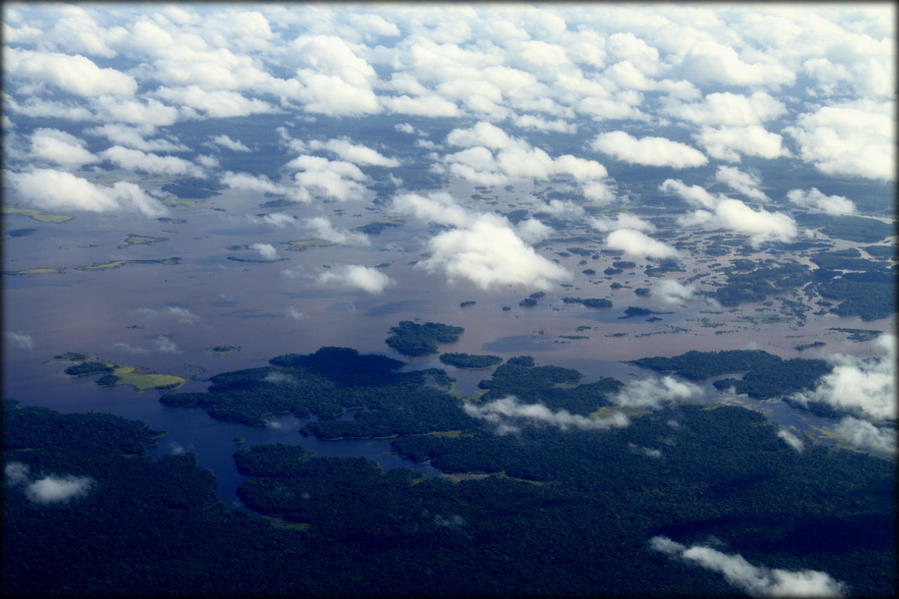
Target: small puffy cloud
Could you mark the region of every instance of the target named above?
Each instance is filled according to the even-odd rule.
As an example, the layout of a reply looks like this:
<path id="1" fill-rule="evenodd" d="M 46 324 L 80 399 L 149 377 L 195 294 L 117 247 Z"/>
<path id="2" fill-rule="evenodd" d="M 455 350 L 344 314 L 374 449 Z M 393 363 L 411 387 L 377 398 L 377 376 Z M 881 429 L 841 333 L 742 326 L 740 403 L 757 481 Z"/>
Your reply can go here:
<path id="1" fill-rule="evenodd" d="M 161 336 L 156 337 L 154 341 L 156 347 L 158 351 L 165 353 L 178 353 L 179 351 L 177 345 L 169 338 L 163 335 L 159 335 Z"/>
<path id="2" fill-rule="evenodd" d="M 304 223 L 312 230 L 314 235 L 318 238 L 340 244 L 355 245 L 360 245 L 364 246 L 370 243 L 368 237 L 362 233 L 335 228 L 327 218 L 319 216 L 306 219 Z"/>
<path id="3" fill-rule="evenodd" d="M 664 114 L 700 125 L 717 126 L 745 126 L 758 125 L 778 117 L 786 113 L 786 106 L 765 92 L 756 92 L 749 96 L 725 92 L 709 93 L 702 102 L 685 103 L 677 99 L 672 99 L 664 103 L 662 110 Z"/>
<path id="4" fill-rule="evenodd" d="M 439 234 L 429 241 L 431 256 L 419 264 L 429 271 L 442 270 L 451 282 L 460 278 L 468 279 L 480 288 L 486 290 L 494 286 L 517 285 L 548 290 L 553 282 L 568 280 L 571 276 L 567 270 L 539 255 L 518 236 L 505 218 L 485 214 L 477 217 L 465 228 L 456 229 Z"/>
<path id="5" fill-rule="evenodd" d="M 4 468 L 4 473 L 7 483 L 11 485 L 17 485 L 29 481 L 29 465 L 19 462 L 8 462 Z"/>
<path id="6" fill-rule="evenodd" d="M 394 284 L 391 278 L 375 268 L 358 265 L 348 265 L 334 268 L 319 275 L 318 280 L 321 283 L 335 282 L 339 284 L 360 289 L 371 294 L 380 294 L 388 287 Z"/>
<path id="7" fill-rule="evenodd" d="M 765 241 L 776 241 L 789 242 L 797 236 L 797 228 L 794 220 L 786 214 L 775 212 L 769 212 L 764 209 L 754 210 L 741 201 L 734 199 L 723 199 L 716 207 L 715 214 L 719 222 L 724 226 L 736 232 L 748 234 L 752 244 L 756 246 Z"/>
<path id="8" fill-rule="evenodd" d="M 624 228 L 613 231 L 607 238 L 607 245 L 612 249 L 622 250 L 626 253 L 635 256 L 645 256 L 659 258 L 675 257 L 679 254 L 674 248 L 662 242 L 653 239 L 641 232 L 633 229 Z"/>
<path id="9" fill-rule="evenodd" d="M 233 151 L 244 152 L 251 152 L 250 148 L 238 140 L 234 140 L 227 135 L 221 134 L 211 138 L 212 143 Z"/>
<path id="10" fill-rule="evenodd" d="M 763 127 L 759 125 L 750 125 L 740 127 L 703 127 L 697 138 L 708 154 L 714 158 L 731 162 L 740 162 L 742 155 L 774 159 L 790 154 L 782 144 L 782 136 L 769 132 Z"/>
<path id="11" fill-rule="evenodd" d="M 80 210 L 94 212 L 135 211 L 154 218 L 168 214 L 167 208 L 135 184 L 121 181 L 109 187 L 93 184 L 87 180 L 66 172 L 52 169 L 36 169 L 25 173 L 6 173 L 6 179 L 25 202 L 39 208 L 51 210 Z"/>
<path id="12" fill-rule="evenodd" d="M 151 98 L 144 101 L 127 98 L 118 98 L 110 96 L 101 96 L 94 101 L 94 105 L 98 108 L 102 119 L 108 121 L 116 121 L 136 125 L 168 126 L 176 122 L 179 116 L 178 109 Z"/>
<path id="13" fill-rule="evenodd" d="M 686 400 L 698 397 L 703 394 L 702 388 L 692 383 L 679 381 L 670 376 L 665 376 L 660 379 L 650 378 L 639 379 L 630 383 L 623 389 L 610 398 L 614 403 L 622 407 L 641 408 L 649 408 L 653 409 L 661 407 L 664 403 Z"/>
<path id="14" fill-rule="evenodd" d="M 71 475 L 60 477 L 49 475 L 29 484 L 25 489 L 26 496 L 35 503 L 48 504 L 63 502 L 87 495 L 94 483 L 93 479 L 89 477 L 76 477 Z"/>
<path id="15" fill-rule="evenodd" d="M 289 306 L 287 313 L 288 317 L 294 320 L 301 320 L 305 318 L 304 313 L 297 310 L 293 306 Z"/>
<path id="16" fill-rule="evenodd" d="M 163 138 L 145 139 L 145 136 L 154 134 L 155 126 L 146 124 L 133 126 L 117 123 L 110 123 L 87 130 L 86 133 L 106 138 L 117 145 L 145 151 L 187 151 L 188 147 Z"/>
<path id="17" fill-rule="evenodd" d="M 338 139 L 331 139 L 324 142 L 317 140 L 309 142 L 309 147 L 314 150 L 319 150 L 323 149 L 332 152 L 345 161 L 359 165 L 368 165 L 390 167 L 394 167 L 399 166 L 400 162 L 396 159 L 387 157 L 373 149 L 360 144 L 355 144 L 346 138 L 340 138 Z"/>
<path id="18" fill-rule="evenodd" d="M 592 141 L 591 146 L 594 150 L 610 155 L 623 162 L 648 166 L 665 166 L 675 168 L 685 168 L 701 166 L 707 163 L 708 159 L 700 152 L 691 146 L 660 137 L 650 137 L 636 138 L 621 130 L 601 134 Z"/>
<path id="19" fill-rule="evenodd" d="M 481 419 L 497 426 L 497 433 L 504 434 L 519 431 L 522 425 L 537 425 L 552 426 L 564 431 L 569 429 L 590 430 L 604 430 L 629 426 L 630 422 L 626 415 L 620 412 L 615 412 L 607 417 L 588 417 L 571 413 L 564 409 L 553 411 L 541 403 L 523 404 L 513 395 L 495 400 L 479 405 L 467 401 L 463 406 L 464 411 L 471 417 Z"/>
<path id="20" fill-rule="evenodd" d="M 393 211 L 402 214 L 409 214 L 417 218 L 441 224 L 463 227 L 472 222 L 473 215 L 461 206 L 446 192 L 432 192 L 426 197 L 413 193 L 400 194 L 394 197 L 392 205 Z"/>
<path id="21" fill-rule="evenodd" d="M 124 169 L 153 174 L 174 175 L 187 175 L 197 177 L 203 177 L 203 170 L 188 160 L 172 156 L 162 156 L 120 146 L 114 146 L 99 154 L 105 159 Z"/>
<path id="22" fill-rule="evenodd" d="M 453 129 L 447 136 L 447 143 L 454 146 L 466 147 L 483 146 L 492 149 L 504 149 L 513 145 L 516 142 L 501 129 L 487 122 L 481 121 L 468 129 Z"/>
<path id="23" fill-rule="evenodd" d="M 56 129 L 41 128 L 34 131 L 31 140 L 31 152 L 37 158 L 65 166 L 76 167 L 95 162 L 98 160 L 94 155 L 84 148 L 84 142 L 69 134 Z"/>
<path id="24" fill-rule="evenodd" d="M 654 285 L 651 290 L 652 296 L 657 298 L 662 302 L 669 305 L 683 305 L 687 300 L 691 298 L 696 289 L 691 285 L 684 285 L 672 279 L 663 279 Z"/>
<path id="25" fill-rule="evenodd" d="M 812 401 L 823 402 L 844 410 L 848 410 L 865 417 L 879 421 L 889 419 L 895 420 L 897 416 L 895 372 L 896 348 L 896 337 L 891 334 L 883 334 L 876 340 L 881 355 L 865 359 L 847 355 L 837 354 L 828 358 L 834 365 L 833 371 L 822 377 L 815 389 L 798 393 L 793 396 L 795 400 L 805 403 Z"/>
<path id="26" fill-rule="evenodd" d="M 437 118 L 438 117 L 459 117 L 461 112 L 457 105 L 453 102 L 436 94 L 423 94 L 415 97 L 404 94 L 397 96 L 385 96 L 381 100 L 386 108 L 393 113 Z"/>
<path id="27" fill-rule="evenodd" d="M 844 196 L 834 195 L 829 196 L 821 192 L 817 188 L 813 187 L 808 190 L 796 189 L 790 190 L 787 194 L 787 199 L 792 203 L 818 212 L 822 212 L 832 215 L 845 215 L 854 214 L 856 210 L 855 204 L 850 200 Z"/>
<path id="28" fill-rule="evenodd" d="M 222 177 L 221 182 L 232 189 L 239 189 L 266 193 L 279 194 L 284 194 L 288 193 L 288 187 L 271 181 L 263 175 L 252 175 L 245 173 L 235 173 L 228 170 Z"/>
<path id="29" fill-rule="evenodd" d="M 230 90 L 208 90 L 196 85 L 190 85 L 185 87 L 172 87 L 160 86 L 154 93 L 163 100 L 203 113 L 207 118 L 223 118 L 245 116 L 253 114 L 273 112 L 274 108 L 266 102 L 255 98 L 248 98 L 239 92 Z"/>
<path id="30" fill-rule="evenodd" d="M 519 222 L 516 226 L 516 231 L 519 237 L 527 243 L 532 244 L 538 243 L 543 240 L 549 237 L 554 233 L 554 229 L 546 225 L 537 219 L 530 218 Z"/>
<path id="31" fill-rule="evenodd" d="M 804 449 L 804 443 L 798 436 L 787 428 L 782 427 L 777 431 L 777 436 L 780 438 L 792 448 L 801 453 Z"/>
<path id="32" fill-rule="evenodd" d="M 891 454 L 896 453 L 896 432 L 893 426 L 876 426 L 869 421 L 851 417 L 843 417 L 832 431 L 840 438 L 854 446 Z"/>
<path id="33" fill-rule="evenodd" d="M 738 86 L 762 86 L 774 88 L 792 84 L 795 80 L 795 73 L 778 62 L 761 62 L 750 64 L 743 61 L 732 47 L 708 40 L 694 45 L 683 59 L 680 67 L 688 80 L 702 84 L 718 84 Z"/>
<path id="34" fill-rule="evenodd" d="M 516 116 L 513 120 L 514 125 L 519 128 L 553 132 L 573 134 L 577 132 L 577 128 L 575 124 L 562 119 L 548 120 L 541 117 L 528 114 Z"/>
<path id="35" fill-rule="evenodd" d="M 137 90 L 137 82 L 133 77 L 112 68 L 100 68 L 89 59 L 81 55 L 70 55 L 52 52 L 40 52 L 3 47 L 4 69 L 8 77 L 29 79 L 52 85 L 66 92 L 80 96 L 97 96 L 106 95 L 133 96 Z"/>
<path id="36" fill-rule="evenodd" d="M 364 188 L 359 182 L 364 181 L 366 177 L 356 165 L 343 161 L 331 161 L 322 157 L 307 155 L 301 155 L 286 164 L 285 169 L 301 169 L 294 176 L 294 180 L 297 185 L 296 196 L 300 201 L 309 201 L 315 195 L 320 195 L 340 201 L 348 201 L 362 199 L 364 192 Z"/>
<path id="37" fill-rule="evenodd" d="M 757 176 L 741 171 L 735 167 L 722 166 L 717 169 L 715 177 L 717 181 L 724 183 L 736 191 L 750 198 L 763 201 L 770 200 L 765 193 L 761 191 L 760 187 L 761 181 Z"/>
<path id="38" fill-rule="evenodd" d="M 111 345 L 111 349 L 114 351 L 118 351 L 137 354 L 144 354 L 150 351 L 146 349 L 141 347 L 132 346 L 129 344 L 122 342 L 117 342 Z"/>
<path id="39" fill-rule="evenodd" d="M 690 203 L 696 205 L 709 209 L 713 209 L 723 197 L 715 196 L 709 193 L 704 187 L 697 185 L 688 186 L 679 180 L 667 179 L 658 187 L 660 191 L 676 195 Z"/>
<path id="40" fill-rule="evenodd" d="M 188 324 L 193 325 L 201 318 L 186 308 L 175 306 L 169 306 L 164 309 L 158 310 L 152 308 L 144 307 L 138 308 L 138 312 L 145 316 L 152 318 L 171 318 L 176 320 L 182 324 Z"/>
<path id="41" fill-rule="evenodd" d="M 856 103 L 822 107 L 813 113 L 806 113 L 799 116 L 795 126 L 784 128 L 785 132 L 796 140 L 799 146 L 799 154 L 804 161 L 812 164 L 822 173 L 835 176 L 852 176 L 891 181 L 895 176 L 895 142 L 893 135 L 895 124 L 892 101 L 879 104 L 867 102 Z"/>
<path id="42" fill-rule="evenodd" d="M 395 129 L 400 132 L 410 134 L 414 134 L 417 130 L 410 124 L 405 122 L 403 123 L 399 123 L 394 126 Z"/>
<path id="43" fill-rule="evenodd" d="M 250 247 L 258 252 L 263 259 L 273 261 L 278 259 L 278 254 L 276 248 L 272 245 L 268 243 L 253 243 Z"/>
<path id="44" fill-rule="evenodd" d="M 660 450 L 656 449 L 649 448 L 637 445 L 631 442 L 628 442 L 628 447 L 631 452 L 651 458 L 658 459 L 662 457 L 662 453 Z"/>
<path id="45" fill-rule="evenodd" d="M 726 554 L 708 546 L 694 545 L 689 548 L 664 536 L 657 536 L 650 539 L 650 548 L 723 574 L 728 582 L 751 595 L 793 597 L 840 597 L 847 590 L 844 584 L 834 579 L 824 572 L 811 570 L 794 571 L 755 566 L 738 554 Z"/>
<path id="46" fill-rule="evenodd" d="M 35 348 L 35 342 L 31 336 L 21 331 L 4 331 L 4 337 L 7 342 L 13 346 L 22 349 L 26 349 L 30 350 Z"/>
<path id="47" fill-rule="evenodd" d="M 640 218 L 634 215 L 623 213 L 625 214 L 618 214 L 614 220 L 608 217 L 593 217 L 588 220 L 591 227 L 599 231 L 604 232 L 613 231 L 617 229 L 630 229 L 638 231 L 652 231 L 656 229 L 651 223 Z"/>

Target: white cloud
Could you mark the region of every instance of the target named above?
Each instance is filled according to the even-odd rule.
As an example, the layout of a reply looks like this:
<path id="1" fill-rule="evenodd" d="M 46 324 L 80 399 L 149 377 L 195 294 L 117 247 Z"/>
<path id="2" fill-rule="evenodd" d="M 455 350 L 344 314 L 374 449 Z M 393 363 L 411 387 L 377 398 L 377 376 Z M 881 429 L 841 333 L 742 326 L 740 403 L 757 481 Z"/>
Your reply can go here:
<path id="1" fill-rule="evenodd" d="M 341 201 L 359 200 L 363 197 L 365 189 L 359 182 L 365 180 L 365 176 L 359 168 L 351 163 L 343 161 L 331 161 L 322 157 L 307 155 L 301 155 L 286 164 L 285 169 L 301 169 L 294 176 L 294 180 L 297 185 L 296 198 L 301 201 L 309 201 L 315 193 Z"/>
<path id="2" fill-rule="evenodd" d="M 756 245 L 766 241 L 775 241 L 788 242 L 795 238 L 797 234 L 796 225 L 792 218 L 785 214 L 777 212 L 769 212 L 762 209 L 754 210 L 741 201 L 734 199 L 724 199 L 716 206 L 715 215 L 722 225 L 734 231 L 749 234 L 751 244 Z"/>
<path id="3" fill-rule="evenodd" d="M 717 126 L 744 126 L 759 125 L 787 113 L 785 105 L 765 92 L 756 92 L 749 96 L 724 92 L 709 93 L 701 103 L 685 103 L 676 98 L 663 102 L 662 113 L 700 125 Z"/>
<path id="4" fill-rule="evenodd" d="M 895 176 L 895 142 L 893 134 L 895 128 L 894 105 L 891 101 L 878 104 L 868 102 L 859 102 L 822 107 L 815 112 L 799 115 L 796 125 L 783 130 L 798 142 L 801 159 L 815 166 L 819 171 L 832 176 L 853 176 L 891 181 Z"/>
<path id="5" fill-rule="evenodd" d="M 782 427 L 777 431 L 777 436 L 780 438 L 792 448 L 801 453 L 804 449 L 804 443 L 799 437 L 787 428 Z"/>
<path id="6" fill-rule="evenodd" d="M 84 142 L 72 135 L 56 129 L 41 128 L 34 131 L 31 140 L 31 151 L 37 158 L 65 166 L 77 167 L 98 161 L 96 157 L 84 148 Z"/>
<path id="7" fill-rule="evenodd" d="M 7 342 L 18 348 L 31 350 L 35 348 L 35 342 L 31 336 L 21 331 L 5 331 L 4 336 Z"/>
<path id="8" fill-rule="evenodd" d="M 276 248 L 272 245 L 268 243 L 253 243 L 250 247 L 258 252 L 263 259 L 273 261 L 278 259 L 278 254 Z"/>
<path id="9" fill-rule="evenodd" d="M 570 428 L 584 430 L 604 430 L 629 426 L 630 422 L 626 415 L 618 411 L 606 417 L 589 417 L 573 414 L 564 409 L 553 411 L 541 403 L 523 404 L 513 395 L 500 399 L 495 400 L 479 405 L 467 401 L 462 407 L 469 416 L 497 425 L 497 433 L 502 434 L 519 431 L 519 425 L 544 425 L 556 427 L 564 431 Z"/>
<path id="10" fill-rule="evenodd" d="M 429 93 L 416 96 L 411 96 L 404 94 L 397 96 L 384 96 L 381 100 L 385 107 L 392 113 L 429 117 L 459 117 L 461 112 L 455 103 L 435 94 Z"/>
<path id="11" fill-rule="evenodd" d="M 877 340 L 877 345 L 881 355 L 865 359 L 843 354 L 835 354 L 828 359 L 834 364 L 833 370 L 822 378 L 814 390 L 796 393 L 793 398 L 803 403 L 811 401 L 823 402 L 874 420 L 896 419 L 897 415 L 895 375 L 896 337 L 891 334 L 883 334 Z"/>
<path id="12" fill-rule="evenodd" d="M 896 432 L 894 426 L 876 426 L 869 421 L 851 417 L 843 417 L 832 431 L 839 437 L 854 446 L 892 454 L 896 452 Z"/>
<path id="13" fill-rule="evenodd" d="M 363 145 L 353 143 L 346 138 L 340 138 L 338 139 L 331 139 L 324 142 L 317 140 L 313 140 L 308 144 L 311 149 L 316 150 L 324 149 L 332 152 L 345 161 L 359 165 L 369 165 L 389 167 L 394 167 L 399 166 L 400 162 L 396 159 L 387 157 L 373 149 Z"/>
<path id="14" fill-rule="evenodd" d="M 695 291 L 695 287 L 691 285 L 684 285 L 672 279 L 662 279 L 652 287 L 651 292 L 652 296 L 657 298 L 664 303 L 670 305 L 682 305 L 689 299 L 690 299 Z"/>
<path id="15" fill-rule="evenodd" d="M 650 137 L 636 138 L 623 131 L 619 130 L 600 134 L 592 141 L 591 146 L 594 150 L 610 155 L 623 162 L 648 166 L 666 166 L 674 168 L 685 168 L 701 166 L 707 163 L 708 159 L 700 152 L 691 146 L 660 137 Z"/>
<path id="16" fill-rule="evenodd" d="M 118 98 L 110 96 L 101 96 L 95 100 L 93 104 L 101 114 L 101 119 L 105 121 L 113 121 L 141 125 L 166 126 L 170 125 L 177 121 L 179 114 L 178 109 L 151 98 L 144 101 L 126 98 Z"/>
<path id="17" fill-rule="evenodd" d="M 43 504 L 48 504 L 67 501 L 71 499 L 87 495 L 94 483 L 93 479 L 89 477 L 76 477 L 71 475 L 60 477 L 49 475 L 28 485 L 25 490 L 26 496 L 32 501 Z"/>
<path id="18" fill-rule="evenodd" d="M 518 236 L 527 243 L 532 244 L 538 243 L 543 240 L 549 237 L 554 233 L 554 229 L 546 225 L 537 219 L 530 218 L 519 222 L 516 226 L 516 231 Z"/>
<path id="19" fill-rule="evenodd" d="M 221 182 L 232 189 L 240 189 L 259 192 L 277 194 L 285 194 L 289 191 L 286 186 L 271 181 L 263 175 L 252 175 L 245 173 L 235 173 L 228 170 L 222 177 Z"/>
<path id="20" fill-rule="evenodd" d="M 496 286 L 512 285 L 550 289 L 552 282 L 568 280 L 571 276 L 568 271 L 539 255 L 518 236 L 505 218 L 484 214 L 477 217 L 463 229 L 456 229 L 439 234 L 429 241 L 431 256 L 419 264 L 429 271 L 442 270 L 451 282 L 460 278 L 468 279 L 480 288 L 486 290 Z"/>
<path id="21" fill-rule="evenodd" d="M 821 571 L 809 570 L 794 571 L 755 566 L 738 554 L 726 554 L 710 547 L 698 545 L 694 545 L 688 548 L 666 537 L 657 536 L 650 539 L 650 548 L 672 556 L 676 556 L 722 574 L 728 582 L 751 595 L 797 597 L 840 597 L 846 590 L 845 585 Z"/>
<path id="22" fill-rule="evenodd" d="M 720 166 L 715 173 L 716 180 L 725 184 L 747 197 L 758 200 L 765 201 L 771 200 L 760 188 L 761 182 L 758 176 L 741 171 L 735 167 Z"/>
<path id="23" fill-rule="evenodd" d="M 101 152 L 100 156 L 124 169 L 154 174 L 173 175 L 188 175 L 196 177 L 203 177 L 203 171 L 198 166 L 187 160 L 172 156 L 163 156 L 134 149 L 127 148 L 117 145 Z"/>
<path id="24" fill-rule="evenodd" d="M 631 382 L 623 389 L 610 398 L 614 403 L 622 407 L 641 408 L 649 408 L 653 409 L 661 407 L 664 403 L 686 400 L 698 397 L 703 394 L 702 388 L 692 383 L 679 381 L 670 376 L 666 376 L 660 379 L 644 378 Z"/>
<path id="25" fill-rule="evenodd" d="M 186 308 L 175 306 L 169 306 L 162 310 L 157 310 L 152 308 L 144 307 L 138 308 L 138 312 L 146 316 L 153 318 L 159 317 L 172 318 L 183 324 L 195 324 L 201 318 Z"/>
<path id="26" fill-rule="evenodd" d="M 12 48 L 4 46 L 3 53 L 4 71 L 11 77 L 20 77 L 50 84 L 66 92 L 81 96 L 99 96 L 107 94 L 125 96 L 133 96 L 137 90 L 137 82 L 133 77 L 112 68 L 99 68 L 92 60 L 80 55 L 70 55 L 53 52 L 39 52 Z"/>
<path id="27" fill-rule="evenodd" d="M 723 198 L 722 196 L 713 196 L 704 188 L 698 185 L 688 186 L 679 180 L 667 179 L 659 186 L 659 190 L 668 193 L 672 193 L 694 205 L 709 209 L 713 209 Z"/>
<path id="28" fill-rule="evenodd" d="M 358 265 L 348 265 L 334 268 L 319 275 L 318 280 L 321 283 L 335 282 L 342 285 L 358 288 L 370 294 L 380 294 L 388 287 L 393 285 L 394 281 L 389 277 L 375 268 Z"/>
<path id="29" fill-rule="evenodd" d="M 759 124 L 739 127 L 703 127 L 697 138 L 708 154 L 714 158 L 731 162 L 741 162 L 741 155 L 762 157 L 768 159 L 773 159 L 790 155 L 783 145 L 781 135 L 769 132 Z"/>
<path id="30" fill-rule="evenodd" d="M 149 217 L 159 217 L 168 213 L 168 209 L 156 199 L 148 195 L 135 184 L 121 181 L 110 187 L 100 186 L 67 172 L 50 169 L 35 169 L 26 173 L 17 173 L 7 172 L 5 178 L 16 190 L 24 201 L 36 207 L 51 210 L 77 210 L 95 212 L 136 211 Z"/>
<path id="31" fill-rule="evenodd" d="M 221 118 L 247 116 L 252 114 L 273 112 L 274 108 L 266 102 L 255 98 L 248 98 L 239 92 L 227 90 L 206 90 L 197 85 L 190 85 L 183 87 L 170 87 L 162 86 L 156 89 L 154 93 L 164 100 L 201 112 L 208 118 Z M 193 116 L 196 112 L 188 111 L 186 115 Z"/>
<path id="32" fill-rule="evenodd" d="M 250 148 L 238 140 L 234 140 L 227 135 L 221 134 L 216 136 L 212 137 L 211 141 L 216 144 L 232 151 L 245 152 L 251 152 Z"/>
<path id="33" fill-rule="evenodd" d="M 645 256 L 657 258 L 675 257 L 679 253 L 672 247 L 662 242 L 653 239 L 641 232 L 633 229 L 624 228 L 613 231 L 607 238 L 607 244 L 610 248 L 622 250 L 626 253 L 635 256 Z"/>
<path id="34" fill-rule="evenodd" d="M 161 335 L 155 338 L 154 342 L 158 351 L 165 353 L 179 353 L 177 345 L 169 338 L 165 336 Z"/>
<path id="35" fill-rule="evenodd" d="M 854 214 L 856 210 L 855 204 L 850 200 L 844 196 L 834 195 L 828 196 L 820 191 L 814 187 L 808 190 L 792 189 L 787 194 L 787 199 L 794 204 L 817 211 L 833 215 L 843 215 Z"/>
<path id="36" fill-rule="evenodd" d="M 709 41 L 694 45 L 683 59 L 681 69 L 690 81 L 702 84 L 717 84 L 741 86 L 760 86 L 775 88 L 792 84 L 795 80 L 795 73 L 784 66 L 773 61 L 750 64 L 743 61 L 732 47 Z"/>
<path id="37" fill-rule="evenodd" d="M 105 137 L 115 144 L 145 151 L 187 151 L 188 147 L 163 138 L 149 140 L 145 139 L 145 135 L 152 135 L 155 131 L 155 126 L 149 125 L 130 126 L 116 123 L 117 124 L 107 124 L 90 129 L 85 132 L 92 135 Z"/>
<path id="38" fill-rule="evenodd" d="M 575 124 L 562 119 L 548 120 L 538 116 L 527 114 L 514 117 L 513 122 L 516 127 L 541 131 L 547 131 L 573 134 L 577 132 L 577 128 Z"/>
<path id="39" fill-rule="evenodd" d="M 358 245 L 365 246 L 370 244 L 368 237 L 362 233 L 335 228 L 326 217 L 319 216 L 305 219 L 304 223 L 311 229 L 316 237 L 339 244 Z"/>
<path id="40" fill-rule="evenodd" d="M 6 92 L 3 97 L 4 112 L 11 114 L 20 114 L 35 118 L 42 118 L 49 117 L 77 121 L 93 121 L 96 117 L 90 110 L 83 106 L 74 105 L 69 101 L 64 102 L 48 100 L 34 97 L 27 98 L 21 104 Z"/>
<path id="41" fill-rule="evenodd" d="M 638 231 L 652 231 L 656 229 L 651 223 L 634 215 L 623 213 L 619 213 L 614 220 L 605 216 L 588 218 L 588 222 L 592 228 L 602 232 L 613 231 L 617 229 L 630 229 Z"/>
<path id="42" fill-rule="evenodd" d="M 4 474 L 9 485 L 17 485 L 25 482 L 29 480 L 29 465 L 19 462 L 8 462 L 4 468 Z"/>
<path id="43" fill-rule="evenodd" d="M 413 193 L 400 194 L 394 197 L 392 205 L 393 211 L 403 214 L 410 214 L 418 218 L 432 222 L 460 227 L 466 226 L 472 222 L 474 216 L 461 206 L 446 192 L 432 192 L 426 197 Z"/>

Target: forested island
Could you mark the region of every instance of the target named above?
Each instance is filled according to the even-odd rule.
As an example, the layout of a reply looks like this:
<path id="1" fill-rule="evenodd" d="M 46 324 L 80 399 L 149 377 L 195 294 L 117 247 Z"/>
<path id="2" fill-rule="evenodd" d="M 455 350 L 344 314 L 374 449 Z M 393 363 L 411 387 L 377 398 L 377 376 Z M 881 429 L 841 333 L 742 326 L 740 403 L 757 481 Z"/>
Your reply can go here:
<path id="1" fill-rule="evenodd" d="M 464 331 L 462 327 L 448 325 L 441 323 L 427 322 L 423 324 L 418 324 L 411 321 L 402 321 L 397 326 L 390 329 L 390 336 L 386 339 L 387 344 L 401 354 L 411 356 L 420 356 L 437 353 L 437 344 L 455 342 Z"/>

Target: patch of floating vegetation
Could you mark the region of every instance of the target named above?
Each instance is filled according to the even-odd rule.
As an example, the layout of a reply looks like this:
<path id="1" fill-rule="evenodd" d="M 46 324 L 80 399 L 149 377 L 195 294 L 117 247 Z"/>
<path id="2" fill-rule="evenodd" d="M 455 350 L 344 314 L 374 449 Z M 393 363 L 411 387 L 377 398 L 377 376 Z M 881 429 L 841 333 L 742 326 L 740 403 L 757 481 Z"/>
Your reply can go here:
<path id="1" fill-rule="evenodd" d="M 389 219 L 377 221 L 358 226 L 353 228 L 354 231 L 358 231 L 370 235 L 378 235 L 386 229 L 388 228 L 401 226 L 406 223 L 405 219 L 397 218 Z"/>
<path id="2" fill-rule="evenodd" d="M 53 267 L 36 267 L 38 268 L 25 269 L 8 273 L 15 275 L 34 275 L 57 274 L 61 274 L 64 272 L 64 268 Z"/>
<path id="3" fill-rule="evenodd" d="M 873 340 L 881 335 L 881 331 L 864 329 L 844 328 L 833 328 L 833 327 L 828 330 L 839 332 L 848 333 L 848 340 L 860 342 Z"/>
<path id="4" fill-rule="evenodd" d="M 311 247 L 328 247 L 336 245 L 335 243 L 323 239 L 315 238 L 311 238 L 313 239 L 298 240 L 288 242 L 287 250 L 292 251 L 304 251 Z"/>
<path id="5" fill-rule="evenodd" d="M 100 386 L 106 386 L 123 385 L 130 386 L 141 392 L 151 389 L 164 390 L 173 390 L 178 388 L 188 380 L 177 375 L 141 372 L 137 366 L 125 366 L 99 360 L 94 356 L 81 352 L 67 352 L 53 357 L 56 361 L 75 362 L 72 366 L 67 367 L 64 372 L 69 376 L 80 377 L 103 374 L 96 382 Z"/>
<path id="6" fill-rule="evenodd" d="M 104 263 L 99 263 L 91 265 L 76 267 L 76 270 L 87 271 L 106 270 L 119 268 L 129 264 L 150 264 L 173 265 L 178 265 L 181 261 L 181 257 L 172 257 L 163 259 L 134 259 L 116 260 Z"/>
<path id="7" fill-rule="evenodd" d="M 62 244 L 57 248 L 61 250 L 79 249 L 83 249 L 94 248 L 98 247 L 98 244 L 92 244 L 82 245 L 72 244 Z"/>
<path id="8" fill-rule="evenodd" d="M 3 214 L 15 214 L 27 216 L 33 220 L 40 222 L 48 222 L 57 224 L 66 222 L 75 217 L 68 215 L 54 214 L 46 213 L 38 209 L 34 209 L 15 207 L 4 205 L 2 209 Z"/>
<path id="9" fill-rule="evenodd" d="M 121 249 L 136 245 L 149 245 L 166 241 L 169 239 L 165 237 L 157 237 L 132 234 L 128 234 L 123 244 L 117 247 Z"/>
<path id="10" fill-rule="evenodd" d="M 240 351 L 241 347 L 232 345 L 219 345 L 210 347 L 210 351 L 219 354 L 225 354 L 237 351 Z"/>

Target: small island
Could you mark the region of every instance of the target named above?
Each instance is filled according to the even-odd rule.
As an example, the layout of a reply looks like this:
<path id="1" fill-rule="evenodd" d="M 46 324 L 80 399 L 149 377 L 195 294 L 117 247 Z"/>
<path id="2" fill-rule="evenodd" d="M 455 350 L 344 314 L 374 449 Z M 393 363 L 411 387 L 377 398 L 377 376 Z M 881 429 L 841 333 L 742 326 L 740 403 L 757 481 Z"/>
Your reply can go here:
<path id="1" fill-rule="evenodd" d="M 563 302 L 567 304 L 571 304 L 573 303 L 580 304 L 586 307 L 598 309 L 605 308 L 611 308 L 613 304 L 610 299 L 602 298 L 586 298 L 564 297 Z"/>
<path id="2" fill-rule="evenodd" d="M 385 342 L 399 353 L 410 356 L 420 356 L 437 353 L 437 344 L 455 342 L 464 331 L 462 327 L 453 326 L 440 323 L 428 322 L 421 324 L 417 324 L 411 321 L 401 321 L 397 326 L 390 329 L 390 335 Z"/>
<path id="3" fill-rule="evenodd" d="M 494 355 L 479 355 L 463 353 L 444 353 L 439 356 L 439 360 L 443 363 L 457 368 L 474 369 L 482 369 L 494 366 L 502 362 L 502 357 Z"/>
<path id="4" fill-rule="evenodd" d="M 183 385 L 188 380 L 176 375 L 142 372 L 135 366 L 124 366 L 101 360 L 82 352 L 68 352 L 53 357 L 56 361 L 76 362 L 63 371 L 68 375 L 77 378 L 100 374 L 104 374 L 96 382 L 97 386 L 108 387 L 119 385 L 131 386 L 140 393 L 149 389 L 164 390 L 174 390 Z"/>

